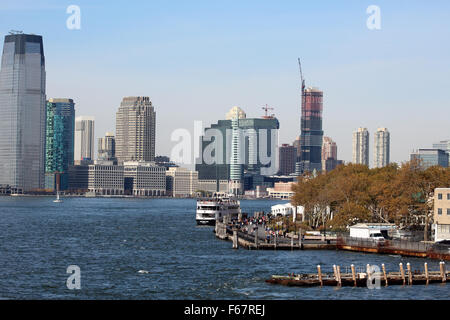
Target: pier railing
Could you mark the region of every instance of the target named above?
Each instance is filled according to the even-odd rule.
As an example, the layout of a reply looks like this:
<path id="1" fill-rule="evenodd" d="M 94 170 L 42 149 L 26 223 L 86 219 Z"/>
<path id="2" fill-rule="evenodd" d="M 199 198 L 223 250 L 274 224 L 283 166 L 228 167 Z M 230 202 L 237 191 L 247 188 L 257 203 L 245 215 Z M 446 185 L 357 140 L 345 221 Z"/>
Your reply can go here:
<path id="1" fill-rule="evenodd" d="M 433 244 L 431 243 L 403 240 L 389 240 L 379 241 L 371 239 L 363 238 L 358 238 L 340 235 L 337 239 L 337 246 L 347 246 L 364 248 L 383 249 L 399 250 L 406 251 L 423 252 L 424 253 L 433 250 Z"/>

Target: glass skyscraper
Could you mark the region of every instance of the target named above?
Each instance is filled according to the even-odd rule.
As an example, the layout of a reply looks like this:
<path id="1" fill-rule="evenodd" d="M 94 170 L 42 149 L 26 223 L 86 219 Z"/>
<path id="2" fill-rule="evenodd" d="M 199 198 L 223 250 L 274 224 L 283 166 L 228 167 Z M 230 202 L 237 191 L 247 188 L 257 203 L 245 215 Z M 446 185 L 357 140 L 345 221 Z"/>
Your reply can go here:
<path id="1" fill-rule="evenodd" d="M 73 165 L 74 161 L 74 139 L 75 117 L 74 103 L 72 99 L 50 99 L 47 103 L 46 118 L 46 134 L 45 157 L 45 188 L 55 190 L 57 175 L 60 177 L 60 190 L 66 190 L 68 187 L 68 171 L 69 165 Z"/>
<path id="2" fill-rule="evenodd" d="M 44 187 L 44 153 L 45 121 L 45 104 L 46 100 L 45 93 L 45 62 L 42 36 L 17 33 L 5 36 L 2 57 L 0 73 L 0 184 L 8 185 L 26 191 Z"/>

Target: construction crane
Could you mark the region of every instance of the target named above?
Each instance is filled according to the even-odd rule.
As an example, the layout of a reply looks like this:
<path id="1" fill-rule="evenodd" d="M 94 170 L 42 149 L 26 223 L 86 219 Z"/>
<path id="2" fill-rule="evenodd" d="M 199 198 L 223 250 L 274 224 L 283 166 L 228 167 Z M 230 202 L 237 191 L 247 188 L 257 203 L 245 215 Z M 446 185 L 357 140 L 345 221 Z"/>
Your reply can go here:
<path id="1" fill-rule="evenodd" d="M 305 103 L 305 80 L 303 76 L 301 64 L 300 58 L 298 58 L 298 62 L 299 66 L 301 81 L 301 107 L 302 111 Z"/>
<path id="2" fill-rule="evenodd" d="M 268 110 L 274 110 L 274 108 L 270 107 L 267 104 L 263 107 L 261 108 L 265 111 L 265 115 L 262 117 L 265 119 L 269 119 L 274 117 L 274 114 L 273 114 L 269 116 L 268 114 Z"/>

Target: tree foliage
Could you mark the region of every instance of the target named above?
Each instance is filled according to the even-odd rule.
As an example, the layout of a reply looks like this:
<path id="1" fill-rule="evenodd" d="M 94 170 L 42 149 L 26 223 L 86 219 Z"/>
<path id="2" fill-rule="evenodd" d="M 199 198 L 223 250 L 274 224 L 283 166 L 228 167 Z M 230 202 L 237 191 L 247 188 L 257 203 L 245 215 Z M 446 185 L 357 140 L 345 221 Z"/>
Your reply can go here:
<path id="1" fill-rule="evenodd" d="M 301 205 L 305 207 L 305 217 L 311 227 L 316 228 L 325 225 L 334 229 L 342 229 L 359 222 L 375 222 L 394 223 L 402 226 L 423 225 L 426 240 L 427 229 L 433 218 L 433 203 L 432 199 L 435 188 L 442 187 L 450 187 L 450 169 L 436 166 L 425 169 L 421 162 L 414 160 L 404 163 L 400 166 L 394 163 L 382 168 L 369 169 L 366 165 L 352 164 L 342 165 L 331 171 L 314 176 L 307 174 L 300 177 L 294 187 L 294 196 L 291 201 L 295 205 Z"/>

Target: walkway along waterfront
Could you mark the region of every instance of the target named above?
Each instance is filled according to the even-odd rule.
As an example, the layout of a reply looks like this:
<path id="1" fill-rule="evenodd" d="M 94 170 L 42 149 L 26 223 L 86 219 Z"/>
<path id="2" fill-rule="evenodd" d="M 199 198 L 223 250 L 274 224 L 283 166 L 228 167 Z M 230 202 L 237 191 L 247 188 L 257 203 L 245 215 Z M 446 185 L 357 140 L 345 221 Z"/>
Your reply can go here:
<path id="1" fill-rule="evenodd" d="M 450 261 L 450 252 L 447 250 L 441 250 L 434 248 L 432 243 L 392 240 L 387 240 L 380 242 L 368 239 L 354 238 L 341 235 L 334 237 L 308 236 L 288 234 L 286 237 L 272 237 L 268 239 L 264 237 L 264 233 L 259 229 L 264 227 L 264 225 L 251 225 L 252 230 L 248 232 L 243 231 L 228 221 L 216 221 L 215 234 L 219 239 L 232 241 L 234 250 L 240 247 L 252 250 L 305 250 L 309 249 L 314 250 L 324 249 L 333 250 L 343 250 L 370 253 L 383 254 L 390 254 L 415 257 L 435 259 Z"/>

